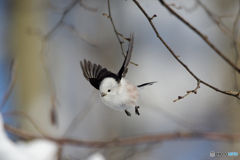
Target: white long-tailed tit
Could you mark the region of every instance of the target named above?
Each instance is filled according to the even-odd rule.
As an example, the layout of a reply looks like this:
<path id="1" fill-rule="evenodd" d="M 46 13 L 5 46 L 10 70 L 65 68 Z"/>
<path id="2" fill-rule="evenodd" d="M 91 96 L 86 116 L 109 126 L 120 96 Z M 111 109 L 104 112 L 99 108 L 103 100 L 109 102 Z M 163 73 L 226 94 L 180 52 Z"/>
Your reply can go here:
<path id="1" fill-rule="evenodd" d="M 137 103 L 139 96 L 139 88 L 156 83 L 157 82 L 150 82 L 139 85 L 136 85 L 132 83 L 124 78 L 122 77 L 125 77 L 128 70 L 128 66 L 130 61 L 133 47 L 134 39 L 134 34 L 130 35 L 130 42 L 129 42 L 127 54 L 126 53 L 125 59 L 121 68 L 117 74 L 115 74 L 102 67 L 101 65 L 92 64 L 91 62 L 84 59 L 84 62 L 80 61 L 80 63 L 83 73 L 84 76 L 91 84 L 93 86 L 100 91 L 100 96 L 104 104 L 115 110 L 124 111 L 129 116 L 131 116 L 130 112 L 126 110 L 132 107 L 135 107 L 135 114 L 140 115 L 139 110 L 138 112 L 139 107 Z"/>

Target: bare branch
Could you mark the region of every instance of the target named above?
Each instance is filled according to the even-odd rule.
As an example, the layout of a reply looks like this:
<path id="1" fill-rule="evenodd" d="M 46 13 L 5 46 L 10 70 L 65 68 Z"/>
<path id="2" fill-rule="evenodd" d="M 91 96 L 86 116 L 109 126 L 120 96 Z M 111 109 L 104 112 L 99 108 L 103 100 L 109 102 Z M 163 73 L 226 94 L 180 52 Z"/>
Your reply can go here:
<path id="1" fill-rule="evenodd" d="M 7 116 L 20 116 L 26 118 L 33 126 L 42 136 L 46 137 L 47 136 L 43 131 L 43 130 L 38 127 L 38 126 L 30 116 L 26 113 L 19 111 L 12 111 L 10 112 L 5 113 L 2 115 Z"/>
<path id="2" fill-rule="evenodd" d="M 60 27 L 63 26 L 64 22 L 64 20 L 71 9 L 77 4 L 78 4 L 79 0 L 74 0 L 66 7 L 65 8 L 60 19 L 56 25 L 44 36 L 40 37 L 42 41 L 42 46 L 39 56 L 40 54 L 40 58 L 45 71 L 48 83 L 49 83 L 51 95 L 51 110 L 50 117 L 52 124 L 56 125 L 58 122 L 56 113 L 56 94 L 53 81 L 49 70 L 47 64 L 46 52 L 46 48 L 47 42 Z"/>
<path id="3" fill-rule="evenodd" d="M 115 33 L 120 45 L 123 56 L 125 57 L 125 54 L 123 49 L 123 45 L 122 44 L 124 43 L 124 39 L 127 39 L 128 41 L 128 39 L 118 32 L 116 28 L 113 20 L 112 17 L 111 13 L 110 0 L 108 0 L 108 15 L 104 13 L 103 14 L 103 15 L 108 17 L 109 18 L 111 22 Z M 130 61 L 130 63 L 135 64 L 133 65 L 137 66 L 139 65 L 135 63 Z M 122 42 L 119 37 L 120 35 L 123 39 L 123 40 Z"/>
<path id="4" fill-rule="evenodd" d="M 88 44 L 89 44 L 95 47 L 97 46 L 95 41 L 89 37 L 89 36 L 78 33 L 75 27 L 72 25 L 65 23 L 63 23 L 62 26 L 63 27 L 70 31 L 74 36 L 78 37 Z"/>
<path id="5" fill-rule="evenodd" d="M 160 3 L 171 13 L 181 21 L 185 24 L 196 33 L 213 49 L 216 53 L 220 56 L 233 68 L 239 73 L 240 73 L 240 68 L 239 68 L 224 55 L 214 44 L 209 41 L 207 36 L 202 34 L 201 32 L 194 27 L 188 22 L 173 10 L 166 4 L 164 0 L 159 0 Z"/>
<path id="6" fill-rule="evenodd" d="M 136 136 L 132 137 L 122 138 L 106 141 L 85 141 L 67 138 L 57 139 L 59 138 L 49 137 L 45 137 L 37 136 L 23 130 L 15 128 L 15 127 L 5 124 L 5 129 L 10 132 L 22 138 L 27 140 L 36 139 L 45 139 L 53 141 L 61 145 L 75 145 L 83 147 L 98 148 L 116 147 L 125 146 L 136 145 L 148 143 L 155 143 L 169 140 L 186 139 L 204 139 L 222 141 L 231 141 L 229 142 L 236 141 L 240 141 L 240 134 L 225 133 L 211 132 L 179 132 L 162 134 L 152 135 Z"/>
<path id="7" fill-rule="evenodd" d="M 83 1 L 84 0 L 79 0 L 79 2 L 80 6 L 81 6 L 86 9 L 90 11 L 95 12 L 97 11 L 97 8 L 87 6 Z"/>
<path id="8" fill-rule="evenodd" d="M 233 35 L 230 30 L 222 21 L 222 19 L 223 17 L 217 15 L 211 12 L 210 9 L 199 0 L 195 1 L 197 2 L 197 4 L 201 6 L 205 11 L 214 23 L 218 24 L 217 25 L 222 31 L 224 33 L 228 36 L 232 38 L 233 38 Z"/>
<path id="9" fill-rule="evenodd" d="M 232 33 L 234 36 L 233 41 L 233 45 L 235 52 L 235 63 L 238 67 L 239 60 L 239 56 L 238 43 L 238 41 L 239 27 L 240 23 L 239 25 L 240 21 L 240 3 L 238 0 L 238 13 L 234 22 L 233 31 L 233 33 Z M 236 72 L 234 72 L 235 84 L 235 88 L 239 87 L 238 86 L 238 82 Z"/>
<path id="10" fill-rule="evenodd" d="M 85 107 L 78 112 L 77 116 L 75 116 L 71 123 L 67 128 L 63 136 L 65 137 L 67 134 L 71 132 L 75 129 L 76 129 L 76 126 L 79 126 L 83 119 L 87 116 L 89 112 L 93 107 L 95 105 L 86 105 Z"/>
<path id="11" fill-rule="evenodd" d="M 49 33 L 45 35 L 44 38 L 46 40 L 50 38 L 55 32 L 60 26 L 61 28 L 61 24 L 62 25 L 65 18 L 69 12 L 79 1 L 80 0 L 73 0 L 64 10 L 64 12 L 63 12 L 61 17 L 57 24 L 48 32 Z"/>
<path id="12" fill-rule="evenodd" d="M 14 85 L 16 81 L 16 79 L 17 71 L 16 73 L 18 66 L 18 62 L 17 64 L 16 60 L 13 60 L 11 63 L 11 67 L 10 67 L 11 69 L 10 74 L 10 78 L 9 78 L 10 80 L 7 88 L 2 99 L 0 103 L 0 112 L 3 109 L 13 89 Z"/>
<path id="13" fill-rule="evenodd" d="M 52 113 L 56 113 L 56 94 L 53 81 L 49 70 L 48 71 L 47 60 L 45 54 L 45 49 L 47 41 L 46 42 L 43 38 L 42 43 L 42 48 L 40 53 L 40 57 L 42 64 L 44 68 L 48 83 L 49 83 L 51 95 L 51 111 L 50 115 L 51 123 L 55 125 L 57 125 L 58 121 L 56 118 L 58 117 L 54 114 Z"/>
<path id="14" fill-rule="evenodd" d="M 176 9 L 181 10 L 182 9 L 188 12 L 193 12 L 198 6 L 197 2 L 195 2 L 193 6 L 189 7 L 187 7 L 183 5 L 178 6 L 175 4 L 173 3 L 167 5 L 173 7 Z"/>
<path id="15" fill-rule="evenodd" d="M 174 52 L 167 44 L 160 35 L 152 21 L 151 17 L 150 17 L 142 7 L 137 0 L 133 0 L 133 1 L 138 7 L 142 12 L 148 20 L 154 31 L 156 35 L 159 39 L 169 51 L 176 60 L 186 69 L 189 73 L 190 74 L 195 78 L 198 83 L 201 83 L 209 87 L 218 92 L 235 97 L 238 99 L 240 99 L 239 94 L 239 92 L 225 91 L 223 91 L 205 82 L 196 76 L 188 67 L 188 66 L 179 59 L 179 55 L 178 57 Z"/>
<path id="16" fill-rule="evenodd" d="M 197 86 L 194 90 L 187 91 L 187 92 L 188 93 L 183 96 L 178 96 L 178 99 L 177 99 L 172 102 L 175 102 L 186 97 L 187 96 L 192 93 L 197 94 L 197 91 L 200 87 L 200 81 L 198 81 Z"/>
<path id="17" fill-rule="evenodd" d="M 42 43 L 42 47 L 39 55 L 46 74 L 47 80 L 49 84 L 50 88 L 51 96 L 51 111 L 50 116 L 52 124 L 56 125 L 58 122 L 57 114 L 56 109 L 56 94 L 54 85 L 48 65 L 47 60 L 46 46 L 48 42 L 49 39 L 52 38 L 52 37 L 60 27 L 64 27 L 68 29 L 73 33 L 76 35 L 77 35 L 75 28 L 71 26 L 66 24 L 64 21 L 70 11 L 78 4 L 82 7 L 90 11 L 94 11 L 94 12 L 98 9 L 87 6 L 83 1 L 84 0 L 72 0 L 69 5 L 62 9 L 59 9 L 55 7 L 50 3 L 49 2 L 49 7 L 53 10 L 59 12 L 61 12 L 62 15 L 60 19 L 54 26 L 47 34 L 43 36 L 40 32 L 32 32 L 35 33 L 41 39 Z M 82 38 L 84 41 L 93 45 L 95 44 L 93 44 L 92 42 L 91 44 L 89 39 L 86 39 L 86 36 L 82 36 L 78 34 L 78 37 Z"/>

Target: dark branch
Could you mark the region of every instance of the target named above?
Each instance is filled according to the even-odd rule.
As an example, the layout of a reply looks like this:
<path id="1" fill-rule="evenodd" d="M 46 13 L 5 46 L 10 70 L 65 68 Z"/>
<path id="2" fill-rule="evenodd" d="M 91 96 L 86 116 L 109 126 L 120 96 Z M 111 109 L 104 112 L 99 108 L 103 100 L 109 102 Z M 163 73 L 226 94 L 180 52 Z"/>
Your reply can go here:
<path id="1" fill-rule="evenodd" d="M 23 130 L 15 128 L 15 127 L 8 125 L 5 124 L 5 129 L 10 132 L 22 138 L 27 140 L 36 139 L 45 139 L 53 141 L 61 145 L 75 145 L 83 147 L 98 148 L 115 147 L 126 146 L 142 144 L 149 143 L 153 143 L 160 142 L 168 140 L 187 139 L 205 139 L 209 140 L 228 141 L 240 141 L 240 135 L 238 134 L 227 133 L 207 132 L 179 132 L 162 134 L 152 135 L 136 136 L 132 137 L 122 138 L 106 141 L 85 141 L 67 138 L 60 139 L 52 137 L 47 137 L 37 136 Z"/>
<path id="2" fill-rule="evenodd" d="M 152 19 L 146 12 L 142 7 L 137 0 L 133 0 L 133 1 L 138 7 L 142 12 L 148 20 L 153 29 L 155 33 L 159 39 L 169 51 L 172 55 L 186 70 L 194 77 L 197 82 L 201 83 L 218 92 L 235 97 L 238 99 L 240 99 L 239 94 L 240 92 L 227 91 L 223 91 L 205 82 L 199 78 L 190 70 L 186 64 L 182 62 L 179 58 L 174 52 L 167 44 L 160 35 L 152 21 Z"/>
<path id="3" fill-rule="evenodd" d="M 118 32 L 116 28 L 113 20 L 112 17 L 111 13 L 110 0 L 108 0 L 108 15 L 104 13 L 103 14 L 103 15 L 108 17 L 109 18 L 111 22 L 115 33 L 120 45 L 122 53 L 124 57 L 126 56 L 123 49 L 123 45 L 121 44 L 123 44 L 125 39 L 128 40 L 128 38 L 127 38 L 120 33 Z M 139 65 L 135 63 L 130 61 L 130 63 L 135 64 L 133 65 L 137 66 Z M 119 37 L 120 35 L 123 39 L 123 40 L 122 42 Z"/>
<path id="4" fill-rule="evenodd" d="M 185 24 L 197 34 L 213 49 L 216 53 L 220 56 L 233 68 L 239 73 L 240 73 L 240 68 L 239 68 L 224 55 L 220 50 L 209 41 L 207 36 L 204 35 L 198 30 L 194 27 L 188 22 L 173 10 L 163 1 L 165 0 L 159 0 L 160 3 L 170 12 L 181 21 Z"/>

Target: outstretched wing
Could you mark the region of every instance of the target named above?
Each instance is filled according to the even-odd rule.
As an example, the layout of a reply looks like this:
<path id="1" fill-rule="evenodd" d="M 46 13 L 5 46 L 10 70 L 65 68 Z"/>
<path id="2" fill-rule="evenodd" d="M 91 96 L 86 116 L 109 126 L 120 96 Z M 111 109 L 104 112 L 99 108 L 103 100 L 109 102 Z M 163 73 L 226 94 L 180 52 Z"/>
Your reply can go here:
<path id="1" fill-rule="evenodd" d="M 134 34 L 131 34 L 130 37 L 130 41 L 128 47 L 127 53 L 125 57 L 125 59 L 122 66 L 117 75 L 118 77 L 118 82 L 120 81 L 122 77 L 125 77 L 128 70 L 128 66 L 131 58 L 132 52 L 134 41 Z"/>
<path id="2" fill-rule="evenodd" d="M 99 87 L 101 82 L 104 78 L 109 77 L 117 78 L 117 75 L 109 71 L 105 68 L 101 68 L 103 67 L 100 65 L 92 64 L 89 60 L 88 62 L 85 58 L 84 60 L 84 64 L 81 60 L 80 63 L 83 73 L 84 76 L 91 84 L 93 86 L 97 89 L 99 90 Z"/>

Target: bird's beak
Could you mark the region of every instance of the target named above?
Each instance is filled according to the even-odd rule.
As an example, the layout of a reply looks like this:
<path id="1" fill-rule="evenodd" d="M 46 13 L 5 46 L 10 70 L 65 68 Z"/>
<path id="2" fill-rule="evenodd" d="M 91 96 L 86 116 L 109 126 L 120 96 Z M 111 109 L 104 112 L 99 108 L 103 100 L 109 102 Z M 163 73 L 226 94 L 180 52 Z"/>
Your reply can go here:
<path id="1" fill-rule="evenodd" d="M 106 94 L 107 93 L 101 93 L 101 97 L 104 97 Z"/>

